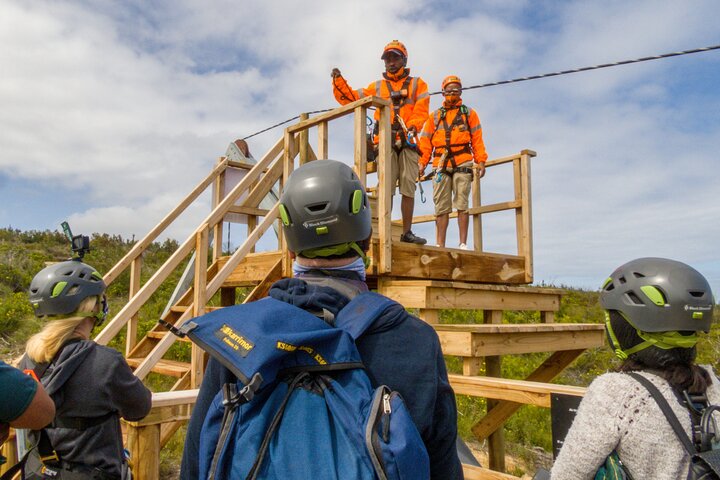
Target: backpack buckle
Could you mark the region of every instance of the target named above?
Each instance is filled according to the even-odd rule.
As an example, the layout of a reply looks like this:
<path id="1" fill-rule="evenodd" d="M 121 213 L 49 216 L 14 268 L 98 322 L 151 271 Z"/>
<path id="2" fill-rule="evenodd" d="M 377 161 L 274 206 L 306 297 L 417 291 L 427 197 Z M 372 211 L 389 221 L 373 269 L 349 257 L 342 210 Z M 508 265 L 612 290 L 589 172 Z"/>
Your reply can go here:
<path id="1" fill-rule="evenodd" d="M 256 393 L 263 381 L 263 376 L 259 373 L 255 373 L 248 384 L 238 391 L 236 383 L 227 383 L 222 386 L 223 398 L 223 407 L 234 406 L 240 403 L 246 403 L 252 401 Z"/>
<path id="2" fill-rule="evenodd" d="M 255 373 L 248 384 L 240 390 L 239 394 L 244 398 L 246 402 L 252 401 L 256 392 L 259 388 L 263 381 L 263 378 L 260 373 Z"/>

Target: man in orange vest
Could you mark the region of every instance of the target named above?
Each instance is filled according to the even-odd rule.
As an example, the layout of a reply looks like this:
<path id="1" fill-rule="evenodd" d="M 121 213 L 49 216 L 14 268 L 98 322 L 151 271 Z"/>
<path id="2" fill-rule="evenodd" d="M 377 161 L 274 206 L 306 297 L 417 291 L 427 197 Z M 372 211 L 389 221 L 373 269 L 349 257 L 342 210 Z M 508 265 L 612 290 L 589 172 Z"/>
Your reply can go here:
<path id="1" fill-rule="evenodd" d="M 364 89 L 355 90 L 350 87 L 337 68 L 332 69 L 333 95 L 342 106 L 367 96 L 377 96 L 391 101 L 393 107 L 392 130 L 391 182 L 393 186 L 398 183 L 401 196 L 401 209 L 403 225 L 403 233 L 400 238 L 405 243 L 425 244 L 426 240 L 415 235 L 411 230 L 413 216 L 419 154 L 415 144 L 417 132 L 421 129 L 429 114 L 429 97 L 427 84 L 420 77 L 410 77 L 410 69 L 406 67 L 408 53 L 403 43 L 393 40 L 385 46 L 381 58 L 385 64 L 384 78 L 372 83 Z M 379 110 L 375 111 L 375 120 L 379 120 Z"/>
<path id="2" fill-rule="evenodd" d="M 425 123 L 419 137 L 418 143 L 422 154 L 419 167 L 419 177 L 423 177 L 425 169 L 431 158 L 434 170 L 433 197 L 435 205 L 437 246 L 444 247 L 450 212 L 454 208 L 458 213 L 460 249 L 466 250 L 469 221 L 468 208 L 469 194 L 474 173 L 480 178 L 484 177 L 487 155 L 482 136 L 482 128 L 477 112 L 461 103 L 461 79 L 451 74 L 443 80 L 442 87 L 443 95 L 445 99 L 441 108 L 432 113 Z"/>

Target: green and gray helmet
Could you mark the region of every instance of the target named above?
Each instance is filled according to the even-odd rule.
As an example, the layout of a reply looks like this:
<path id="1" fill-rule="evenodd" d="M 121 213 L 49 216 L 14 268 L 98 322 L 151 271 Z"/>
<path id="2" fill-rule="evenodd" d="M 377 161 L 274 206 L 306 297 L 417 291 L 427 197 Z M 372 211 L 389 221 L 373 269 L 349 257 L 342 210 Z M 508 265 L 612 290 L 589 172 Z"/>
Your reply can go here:
<path id="1" fill-rule="evenodd" d="M 53 316 L 66 315 L 76 312 L 82 301 L 91 296 L 98 296 L 103 298 L 102 312 L 103 318 L 107 311 L 104 295 L 106 286 L 101 275 L 92 267 L 78 260 L 70 260 L 51 265 L 40 271 L 32 280 L 29 291 L 29 298 L 37 317 L 46 315 Z"/>
<path id="2" fill-rule="evenodd" d="M 372 232 L 371 212 L 366 192 L 358 177 L 348 165 L 334 160 L 316 160 L 301 166 L 291 174 L 283 190 L 280 200 L 280 215 L 288 247 L 292 251 L 308 258 L 323 257 L 344 254 L 351 250 L 355 251 L 365 260 L 365 254 L 356 243 L 369 238 Z"/>
<path id="3" fill-rule="evenodd" d="M 600 293 L 600 303 L 606 311 L 617 311 L 634 328 L 645 342 L 618 354 L 619 346 L 610 327 L 610 321 L 606 322 L 610 338 L 619 357 L 625 358 L 630 354 L 653 345 L 663 349 L 676 348 L 688 348 L 694 346 L 697 340 L 697 335 L 678 332 L 708 332 L 712 323 L 714 300 L 709 283 L 697 270 L 681 262 L 662 258 L 641 258 L 629 262 L 617 268 L 605 282 Z"/>

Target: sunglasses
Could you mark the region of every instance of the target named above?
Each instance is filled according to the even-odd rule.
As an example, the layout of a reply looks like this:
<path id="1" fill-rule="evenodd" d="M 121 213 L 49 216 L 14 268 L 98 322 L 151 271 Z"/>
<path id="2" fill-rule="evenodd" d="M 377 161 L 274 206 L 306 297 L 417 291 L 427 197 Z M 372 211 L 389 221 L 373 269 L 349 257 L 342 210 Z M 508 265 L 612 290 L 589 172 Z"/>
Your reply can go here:
<path id="1" fill-rule="evenodd" d="M 461 94 L 461 90 L 459 89 L 448 89 L 443 91 L 443 95 L 448 96 L 459 95 Z"/>

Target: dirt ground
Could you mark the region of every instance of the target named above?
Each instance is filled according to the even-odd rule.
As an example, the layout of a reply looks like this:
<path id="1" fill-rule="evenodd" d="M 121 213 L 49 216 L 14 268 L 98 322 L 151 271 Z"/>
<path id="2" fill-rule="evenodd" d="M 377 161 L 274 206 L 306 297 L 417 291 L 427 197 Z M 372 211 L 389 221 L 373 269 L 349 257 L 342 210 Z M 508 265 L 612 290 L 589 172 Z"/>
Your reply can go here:
<path id="1" fill-rule="evenodd" d="M 506 472 L 513 475 L 517 475 L 523 480 L 531 480 L 537 469 L 542 468 L 549 470 L 552 465 L 552 453 L 547 452 L 540 448 L 536 448 L 529 451 L 522 457 L 517 457 L 507 453 L 505 458 Z M 479 442 L 468 440 L 466 443 L 473 453 L 473 454 L 483 467 L 487 467 L 489 463 L 488 458 L 487 447 Z M 524 472 L 521 476 L 520 477 L 520 472 Z"/>

